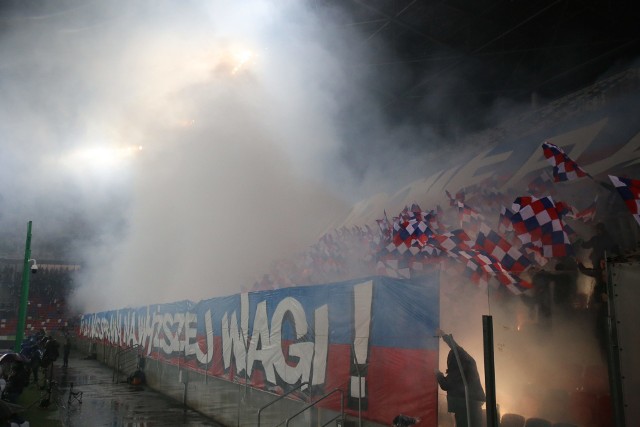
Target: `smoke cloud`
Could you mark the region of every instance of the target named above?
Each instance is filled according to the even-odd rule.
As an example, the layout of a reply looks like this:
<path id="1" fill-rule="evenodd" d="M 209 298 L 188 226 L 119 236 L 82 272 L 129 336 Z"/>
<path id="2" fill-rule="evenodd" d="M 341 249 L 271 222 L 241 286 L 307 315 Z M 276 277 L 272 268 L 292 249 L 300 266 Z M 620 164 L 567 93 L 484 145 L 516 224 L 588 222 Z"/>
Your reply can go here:
<path id="1" fill-rule="evenodd" d="M 80 310 L 93 310 L 182 299 L 199 299 L 238 292 L 261 276 L 275 260 L 309 247 L 336 220 L 345 216 L 354 197 L 361 198 L 341 158 L 344 133 L 339 130 L 352 99 L 362 99 L 360 84 L 343 61 L 354 36 L 339 26 L 326 30 L 312 5 L 296 2 L 255 1 L 245 2 L 73 2 L 29 8 L 6 5 L 2 11 L 0 84 L 3 95 L 0 111 L 3 145 L 0 192 L 3 200 L 2 227 L 22 248 L 24 224 L 33 219 L 33 257 L 79 259 L 83 266 L 74 299 Z"/>

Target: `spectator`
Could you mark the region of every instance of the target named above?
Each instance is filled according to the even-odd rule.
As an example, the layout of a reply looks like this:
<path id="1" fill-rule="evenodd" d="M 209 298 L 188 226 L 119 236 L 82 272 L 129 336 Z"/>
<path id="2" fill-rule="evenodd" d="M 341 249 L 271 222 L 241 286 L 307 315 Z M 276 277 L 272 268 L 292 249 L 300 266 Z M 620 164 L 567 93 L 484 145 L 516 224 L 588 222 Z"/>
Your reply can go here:
<path id="1" fill-rule="evenodd" d="M 608 302 L 605 262 L 603 258 L 597 268 L 587 268 L 581 263 L 578 264 L 580 272 L 595 279 L 595 285 L 590 299 L 589 308 L 595 312 L 595 333 L 598 343 L 601 355 L 606 362 L 607 358 L 607 349 L 608 343 L 607 339 L 608 333 Z"/>
<path id="2" fill-rule="evenodd" d="M 63 367 L 68 367 L 68 361 L 70 353 L 71 345 L 70 339 L 67 337 L 63 346 Z"/>
<path id="3" fill-rule="evenodd" d="M 454 413 L 456 426 L 482 427 L 482 405 L 487 400 L 481 384 L 475 360 L 462 347 L 458 346 L 451 335 L 444 334 L 442 330 L 437 329 L 436 334 L 444 340 L 450 348 L 447 358 L 447 367 L 446 376 L 436 369 L 436 378 L 441 388 L 447 392 L 448 411 Z"/>
<path id="4" fill-rule="evenodd" d="M 420 419 L 418 418 L 407 416 L 408 415 L 399 414 L 393 419 L 392 423 L 392 427 L 409 427 L 416 424 L 420 422 Z"/>
<path id="5" fill-rule="evenodd" d="M 589 240 L 582 243 L 581 247 L 587 249 L 591 249 L 590 259 L 592 264 L 592 268 L 596 269 L 600 268 L 600 261 L 605 259 L 605 256 L 617 255 L 619 252 L 619 247 L 615 241 L 607 231 L 604 223 L 601 222 L 595 225 L 596 234 L 589 239 Z"/>
<path id="6" fill-rule="evenodd" d="M 33 378 L 34 384 L 37 386 L 39 379 L 39 372 L 41 359 L 41 355 L 40 351 L 36 349 L 32 354 L 32 355 L 30 359 L 30 368 Z"/>
<path id="7" fill-rule="evenodd" d="M 554 290 L 553 294 L 554 298 L 554 303 L 561 313 L 566 316 L 572 313 L 576 293 L 577 283 L 576 285 L 578 269 L 577 264 L 569 258 L 556 264 L 554 276 L 553 280 L 554 284 Z"/>
<path id="8" fill-rule="evenodd" d="M 56 361 L 59 355 L 59 344 L 51 335 L 42 339 L 41 345 L 45 348 L 44 349 L 41 360 L 41 366 L 46 369 L 51 364 Z"/>
<path id="9" fill-rule="evenodd" d="M 29 379 L 28 374 L 22 362 L 14 362 L 7 380 L 5 391 L 6 400 L 12 403 L 16 403 L 18 397 L 22 392 L 24 388 L 28 385 Z"/>
<path id="10" fill-rule="evenodd" d="M 538 326 L 539 332 L 545 333 L 550 331 L 552 323 L 552 301 L 551 284 L 554 279 L 553 274 L 539 268 L 531 267 L 531 278 L 532 288 L 522 295 L 522 300 L 529 309 L 530 318 L 535 319 Z"/>

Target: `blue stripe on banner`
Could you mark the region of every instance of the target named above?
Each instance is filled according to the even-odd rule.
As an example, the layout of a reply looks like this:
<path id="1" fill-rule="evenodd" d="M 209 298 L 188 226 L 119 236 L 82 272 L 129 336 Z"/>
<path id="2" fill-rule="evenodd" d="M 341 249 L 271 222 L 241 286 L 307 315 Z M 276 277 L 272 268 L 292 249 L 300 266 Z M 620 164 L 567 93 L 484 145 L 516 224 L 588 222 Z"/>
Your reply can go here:
<path id="1" fill-rule="evenodd" d="M 416 280 L 398 280 L 380 276 L 325 285 L 304 286 L 248 293 L 248 335 L 252 334 L 259 305 L 265 305 L 269 328 L 272 323 L 274 313 L 282 302 L 288 300 L 287 307 L 291 307 L 292 301 L 301 307 L 308 326 L 308 336 L 313 338 L 314 332 L 315 311 L 325 305 L 328 309 L 329 325 L 329 344 L 354 344 L 354 329 L 344 325 L 352 325 L 355 319 L 355 287 L 371 281 L 373 289 L 372 301 L 368 303 L 372 309 L 366 315 L 371 315 L 369 345 L 410 349 L 437 349 L 437 341 L 432 338 L 439 318 L 439 283 L 437 274 L 432 277 Z M 206 336 L 206 323 L 203 319 L 210 313 L 214 336 L 221 336 L 224 316 L 231 323 L 234 314 L 239 330 L 243 329 L 241 307 L 241 294 L 225 297 L 215 298 L 195 303 L 188 301 L 154 305 L 133 309 L 125 309 L 84 315 L 85 320 L 95 316 L 101 320 L 98 330 L 109 329 L 109 336 L 126 333 L 132 326 L 125 326 L 127 318 L 135 314 L 135 329 L 139 329 L 140 321 L 148 318 L 150 323 L 157 314 L 171 316 L 163 319 L 162 329 L 175 334 L 183 325 L 176 323 L 181 315 L 184 322 L 187 313 L 194 313 L 198 336 Z M 281 331 L 283 340 L 296 341 L 296 327 L 290 312 L 286 312 L 283 317 Z M 121 331 L 113 327 L 116 317 L 121 324 Z"/>

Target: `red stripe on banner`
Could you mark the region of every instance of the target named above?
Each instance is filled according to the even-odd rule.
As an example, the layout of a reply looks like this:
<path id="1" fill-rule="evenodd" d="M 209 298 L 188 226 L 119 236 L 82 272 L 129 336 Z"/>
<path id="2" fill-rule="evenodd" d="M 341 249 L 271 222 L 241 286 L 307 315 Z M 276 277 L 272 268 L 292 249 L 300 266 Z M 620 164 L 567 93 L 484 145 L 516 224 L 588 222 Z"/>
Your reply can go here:
<path id="1" fill-rule="evenodd" d="M 362 412 L 363 418 L 390 426 L 394 417 L 400 413 L 421 418 L 421 427 L 436 427 L 438 410 L 437 395 L 438 390 L 434 372 L 438 362 L 438 352 L 433 350 L 421 350 L 378 347 L 371 347 L 366 375 L 368 409 Z M 351 374 L 349 370 L 351 353 L 350 346 L 344 345 L 330 345 L 325 392 L 341 387 L 347 394 Z M 328 398 L 326 403 L 321 406 L 335 410 L 340 410 L 339 395 L 334 398 Z M 358 416 L 358 410 L 353 408 L 346 411 L 351 416 Z"/>
<path id="2" fill-rule="evenodd" d="M 369 384 L 368 390 L 370 413 L 373 419 L 383 423 L 390 424 L 394 417 L 400 413 L 421 418 L 421 426 L 437 426 L 437 414 L 438 410 L 437 397 L 437 383 L 435 379 L 434 370 L 437 366 L 438 360 L 438 351 L 408 350 L 393 348 L 372 347 L 370 357 L 370 367 L 375 369 L 369 370 L 367 377 Z"/>
<path id="3" fill-rule="evenodd" d="M 367 400 L 367 406 L 361 411 L 364 419 L 387 425 L 400 413 L 421 418 L 421 427 L 437 427 L 438 390 L 434 372 L 438 362 L 438 354 L 437 350 L 415 349 L 406 349 L 374 346 L 370 348 L 366 371 L 362 373 L 366 387 L 364 395 Z M 337 388 L 344 391 L 345 412 L 354 417 L 358 417 L 358 406 L 347 408 L 350 381 L 355 374 L 350 371 L 352 354 L 350 345 L 330 345 L 328 353 L 326 380 L 320 389 L 314 389 L 314 399 Z M 214 336 L 214 357 L 207 370 L 209 375 L 234 381 L 238 375 L 235 366 L 225 372 L 222 365 L 221 338 Z M 164 357 L 160 354 L 152 354 L 152 358 L 157 358 L 171 364 L 194 368 L 196 362 L 192 359 L 186 362 L 179 356 Z M 251 386 L 259 388 L 265 388 L 265 378 L 260 365 L 255 364 L 251 377 Z M 340 394 L 336 393 L 323 401 L 318 406 L 335 411 L 340 410 Z M 288 345 L 283 350 L 287 353 Z M 204 371 L 204 366 L 197 370 Z"/>

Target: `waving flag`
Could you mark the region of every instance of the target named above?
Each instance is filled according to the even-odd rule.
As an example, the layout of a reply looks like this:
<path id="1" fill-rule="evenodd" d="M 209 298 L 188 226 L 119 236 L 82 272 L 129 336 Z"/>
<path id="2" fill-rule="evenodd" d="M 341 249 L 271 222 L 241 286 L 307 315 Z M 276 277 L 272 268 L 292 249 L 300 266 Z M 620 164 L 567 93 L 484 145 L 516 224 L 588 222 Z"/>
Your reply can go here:
<path id="1" fill-rule="evenodd" d="M 539 199 L 532 196 L 515 198 L 512 208 L 514 213 L 512 217 L 512 223 L 516 234 L 523 244 L 531 243 L 534 246 L 540 248 L 544 257 L 560 257 L 573 255 L 573 251 L 562 221 L 554 203 L 551 197 L 544 197 Z"/>
<path id="2" fill-rule="evenodd" d="M 455 198 L 447 191 L 449 190 L 445 190 L 445 192 L 450 202 L 450 206 L 457 206 L 458 201 L 463 203 L 465 199 L 465 194 L 464 190 L 461 190 L 456 193 Z"/>
<path id="3" fill-rule="evenodd" d="M 589 206 L 584 209 L 580 211 L 574 210 L 572 214 L 567 216 L 575 219 L 580 220 L 584 222 L 589 222 L 594 220 L 595 218 L 598 197 L 596 196 L 593 202 Z"/>
<path id="4" fill-rule="evenodd" d="M 498 281 L 507 287 L 513 294 L 519 294 L 522 290 L 532 287 L 529 283 L 522 280 L 512 274 L 501 264 L 499 260 L 479 247 L 472 248 L 473 243 L 467 234 L 462 230 L 455 230 L 443 235 L 433 235 L 432 239 L 438 247 L 446 253 L 449 257 L 454 259 L 464 265 L 464 274 L 481 287 L 485 287 L 491 277 L 495 277 Z"/>
<path id="5" fill-rule="evenodd" d="M 501 212 L 499 216 L 498 224 L 497 228 L 500 233 L 504 233 L 509 232 L 514 230 L 513 225 L 511 220 L 513 213 L 509 209 L 505 207 L 501 207 Z"/>
<path id="6" fill-rule="evenodd" d="M 485 224 L 482 224 L 475 243 L 474 249 L 479 249 L 484 251 L 498 260 L 505 269 L 512 272 L 523 272 L 531 263 L 526 256 L 513 246 L 505 239 Z"/>
<path id="7" fill-rule="evenodd" d="M 386 212 L 386 210 L 384 210 L 384 215 L 383 219 L 376 220 L 383 238 L 388 239 L 390 239 L 392 232 L 392 225 L 388 219 Z"/>
<path id="8" fill-rule="evenodd" d="M 392 233 L 390 237 L 390 242 L 386 248 L 388 252 L 396 251 L 402 254 L 409 250 L 411 254 L 423 253 L 421 255 L 437 255 L 436 250 L 427 244 L 429 236 L 434 234 L 432 227 L 437 227 L 437 215 L 432 211 L 428 212 L 424 212 L 420 210 L 419 206 L 414 205 L 415 211 L 405 207 L 398 217 L 394 218 L 392 226 Z"/>
<path id="9" fill-rule="evenodd" d="M 561 148 L 549 142 L 542 143 L 543 152 L 545 157 L 553 167 L 553 174 L 555 182 L 567 181 L 572 180 L 589 175 L 572 160 L 567 156 Z"/>
<path id="10" fill-rule="evenodd" d="M 640 180 L 637 180 L 626 178 L 609 175 L 611 181 L 624 201 L 627 207 L 638 223 L 640 225 Z"/>
<path id="11" fill-rule="evenodd" d="M 457 253 L 461 251 L 470 251 L 473 244 L 472 239 L 467 235 L 465 231 L 461 229 L 451 231 L 441 234 L 432 235 L 429 241 L 435 246 L 448 253 L 452 252 Z"/>
<path id="12" fill-rule="evenodd" d="M 462 202 L 457 202 L 458 212 L 458 216 L 460 224 L 460 227 L 464 227 L 467 231 L 471 232 L 475 235 L 478 232 L 481 222 L 484 221 L 484 217 L 478 212 L 466 204 Z"/>

